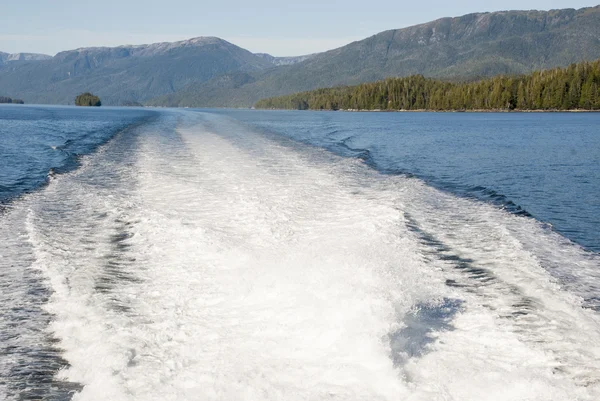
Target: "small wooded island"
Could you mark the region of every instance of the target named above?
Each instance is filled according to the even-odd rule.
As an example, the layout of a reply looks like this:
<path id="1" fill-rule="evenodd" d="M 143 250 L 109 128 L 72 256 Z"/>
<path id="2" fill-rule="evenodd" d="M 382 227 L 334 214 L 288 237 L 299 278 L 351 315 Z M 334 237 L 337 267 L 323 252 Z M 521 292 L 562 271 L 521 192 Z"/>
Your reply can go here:
<path id="1" fill-rule="evenodd" d="M 20 99 L 13 99 L 9 97 L 1 96 L 0 97 L 0 104 L 24 104 L 24 101 Z"/>
<path id="2" fill-rule="evenodd" d="M 92 93 L 87 92 L 77 96 L 75 100 L 75 105 L 78 106 L 93 106 L 97 107 L 101 106 L 101 101 L 99 97 L 92 94 Z"/>

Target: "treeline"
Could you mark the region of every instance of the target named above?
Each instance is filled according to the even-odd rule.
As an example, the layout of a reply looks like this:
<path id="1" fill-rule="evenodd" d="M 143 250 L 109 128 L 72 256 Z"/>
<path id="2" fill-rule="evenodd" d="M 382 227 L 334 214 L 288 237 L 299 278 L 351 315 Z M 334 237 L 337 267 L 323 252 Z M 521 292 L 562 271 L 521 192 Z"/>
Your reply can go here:
<path id="1" fill-rule="evenodd" d="M 535 72 L 529 75 L 517 76 L 499 76 L 471 83 L 454 83 L 425 78 L 419 75 L 402 78 L 391 78 L 381 81 L 352 86 L 321 89 L 262 100 L 256 103 L 255 108 L 330 110 L 346 109 L 359 110 L 433 110 L 437 111 L 484 110 L 600 110 L 600 60 L 592 62 L 584 62 L 570 65 L 569 67 Z"/>
<path id="2" fill-rule="evenodd" d="M 4 104 L 8 103 L 9 104 L 24 104 L 24 101 L 20 99 L 13 99 L 9 97 L 0 96 L 0 104 L 4 103 Z"/>
<path id="3" fill-rule="evenodd" d="M 126 101 L 122 101 L 120 104 L 121 107 L 143 107 L 144 105 L 138 102 L 131 100 L 124 100 Z"/>

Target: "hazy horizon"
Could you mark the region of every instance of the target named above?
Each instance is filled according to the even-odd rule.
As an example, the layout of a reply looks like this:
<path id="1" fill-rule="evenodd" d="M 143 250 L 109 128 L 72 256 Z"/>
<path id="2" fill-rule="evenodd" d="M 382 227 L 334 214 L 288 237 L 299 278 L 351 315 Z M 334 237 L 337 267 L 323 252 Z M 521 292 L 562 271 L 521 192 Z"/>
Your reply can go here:
<path id="1" fill-rule="evenodd" d="M 485 4 L 471 0 L 464 0 L 450 5 L 438 0 L 427 4 L 403 4 L 382 0 L 377 7 L 368 7 L 357 2 L 334 2 L 323 3 L 312 0 L 305 0 L 302 8 L 294 11 L 284 10 L 271 0 L 262 0 L 252 3 L 200 5 L 189 0 L 172 0 L 167 8 L 162 0 L 119 2 L 115 0 L 106 0 L 100 8 L 93 3 L 69 0 L 58 0 L 50 4 L 40 0 L 32 0 L 28 4 L 12 2 L 5 11 L 5 21 L 0 30 L 0 51 L 11 53 L 37 53 L 53 55 L 59 52 L 83 47 L 133 45 L 179 41 L 201 36 L 216 36 L 255 53 L 267 53 L 277 56 L 296 56 L 329 50 L 389 29 L 398 29 L 445 17 L 454 17 L 470 13 L 509 10 L 541 10 L 592 7 L 596 5 L 584 1 L 560 0 L 544 1 L 536 0 L 496 2 Z"/>

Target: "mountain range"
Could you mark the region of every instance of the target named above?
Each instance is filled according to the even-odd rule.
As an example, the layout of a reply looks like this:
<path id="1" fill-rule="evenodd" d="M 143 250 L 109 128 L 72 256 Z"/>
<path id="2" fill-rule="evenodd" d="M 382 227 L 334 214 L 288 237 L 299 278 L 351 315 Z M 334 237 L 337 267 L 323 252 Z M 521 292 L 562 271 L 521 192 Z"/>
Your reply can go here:
<path id="1" fill-rule="evenodd" d="M 48 55 L 43 54 L 27 53 L 18 53 L 12 54 L 0 52 L 0 65 L 8 64 L 13 62 L 26 61 L 37 61 L 48 60 L 53 57 Z"/>
<path id="2" fill-rule="evenodd" d="M 102 98 L 103 104 L 116 105 L 133 102 L 165 106 L 250 106 L 259 99 L 319 88 L 368 82 L 394 76 L 421 75 L 455 81 L 468 81 L 500 74 L 523 74 L 535 70 L 563 66 L 576 62 L 600 59 L 600 6 L 590 8 L 543 11 L 511 11 L 471 14 L 454 18 L 446 18 L 402 29 L 390 30 L 327 52 L 297 57 L 275 57 L 262 53 L 255 54 L 219 38 L 203 37 L 177 42 L 135 46 L 85 48 L 62 52 L 53 57 L 29 54 L 10 55 L 0 52 L 0 94 L 24 99 L 28 103 L 71 103 L 76 95 L 85 91 L 93 92 Z"/>

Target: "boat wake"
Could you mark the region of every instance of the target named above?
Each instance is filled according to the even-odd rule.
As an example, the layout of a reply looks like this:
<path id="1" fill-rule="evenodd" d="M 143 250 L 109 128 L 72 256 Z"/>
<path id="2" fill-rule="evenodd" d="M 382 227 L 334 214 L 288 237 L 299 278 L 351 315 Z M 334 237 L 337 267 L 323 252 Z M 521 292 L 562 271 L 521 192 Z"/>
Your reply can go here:
<path id="1" fill-rule="evenodd" d="M 598 294 L 598 259 L 567 242 L 530 218 L 518 216 L 488 204 L 439 191 L 412 177 L 379 174 L 361 161 L 257 133 L 224 116 L 190 111 L 169 111 L 158 120 L 118 136 L 83 162 L 82 168 L 52 180 L 44 190 L 21 200 L 1 219 L 0 240 L 13 238 L 12 254 L 3 251 L 1 284 L 15 283 L 0 328 L 17 357 L 0 363 L 0 389 L 11 399 L 35 399 L 35 394 L 54 392 L 56 399 L 94 400 L 229 400 L 233 399 L 280 400 L 332 399 L 349 400 L 594 400 L 600 396 L 600 318 L 594 307 L 593 293 Z M 19 363 L 47 373 L 45 384 L 13 369 Z M 18 315 L 35 325 L 31 337 L 19 335 Z M 20 297 L 23 310 L 14 309 L 14 297 Z"/>

